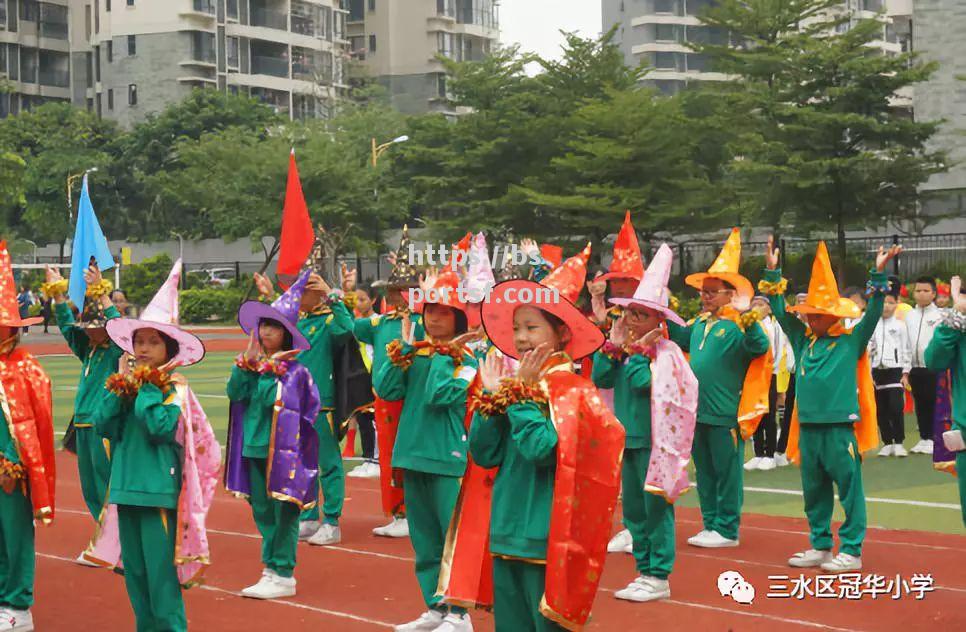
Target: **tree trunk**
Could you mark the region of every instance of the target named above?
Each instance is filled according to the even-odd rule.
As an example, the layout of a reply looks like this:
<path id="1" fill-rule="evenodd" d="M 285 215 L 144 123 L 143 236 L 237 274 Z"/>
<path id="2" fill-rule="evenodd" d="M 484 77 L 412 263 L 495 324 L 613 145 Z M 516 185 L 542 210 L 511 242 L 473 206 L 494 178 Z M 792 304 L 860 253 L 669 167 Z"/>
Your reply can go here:
<path id="1" fill-rule="evenodd" d="M 836 278 L 840 284 L 847 284 L 845 276 L 847 268 L 846 261 L 847 251 L 846 236 L 844 227 L 843 214 L 840 203 L 840 208 L 837 219 L 837 248 L 838 264 L 836 274 Z"/>

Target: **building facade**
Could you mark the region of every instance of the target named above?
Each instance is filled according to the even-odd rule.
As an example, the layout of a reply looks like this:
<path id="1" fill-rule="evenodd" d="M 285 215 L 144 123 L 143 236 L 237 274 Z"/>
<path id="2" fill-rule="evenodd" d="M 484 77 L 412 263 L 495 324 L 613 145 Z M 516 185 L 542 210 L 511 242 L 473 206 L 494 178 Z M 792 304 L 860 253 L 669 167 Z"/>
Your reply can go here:
<path id="1" fill-rule="evenodd" d="M 496 0 L 348 0 L 347 30 L 351 54 L 360 62 L 365 72 L 386 88 L 395 108 L 405 113 L 442 112 L 448 114 L 458 114 L 449 97 L 446 73 L 438 55 L 459 61 L 481 60 L 497 44 L 499 35 L 498 9 Z"/>
<path id="2" fill-rule="evenodd" d="M 50 99 L 70 101 L 128 126 L 182 98 L 195 88 L 209 88 L 254 96 L 294 119 L 323 116 L 328 105 L 346 88 L 344 72 L 348 42 L 345 38 L 346 13 L 340 0 L 147 0 L 0 0 L 0 54 L 0 71 L 13 85 L 0 116 Z"/>

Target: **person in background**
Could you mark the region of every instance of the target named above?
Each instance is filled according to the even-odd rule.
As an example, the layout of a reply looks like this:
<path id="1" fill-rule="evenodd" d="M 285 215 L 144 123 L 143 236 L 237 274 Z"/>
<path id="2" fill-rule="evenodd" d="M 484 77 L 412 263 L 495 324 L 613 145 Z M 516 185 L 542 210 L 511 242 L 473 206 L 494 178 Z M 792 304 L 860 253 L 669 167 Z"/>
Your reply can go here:
<path id="1" fill-rule="evenodd" d="M 30 307 L 34 304 L 35 300 L 32 293 L 26 285 L 22 286 L 19 294 L 17 297 L 17 301 L 19 313 L 19 317 L 23 320 L 28 319 L 29 315 Z M 29 330 L 29 326 L 23 326 L 23 333 L 27 334 Z"/>
<path id="2" fill-rule="evenodd" d="M 942 309 L 949 309 L 952 305 L 950 285 L 942 282 L 937 283 L 937 296 L 935 302 L 936 306 Z"/>
<path id="3" fill-rule="evenodd" d="M 867 305 L 867 301 L 865 293 L 863 289 L 855 286 L 851 286 L 845 289 L 843 296 L 848 299 L 853 301 L 859 308 L 862 314 L 864 314 Z M 858 318 L 852 319 L 845 319 L 845 325 L 848 327 L 853 327 L 861 318 L 861 314 Z"/>
<path id="4" fill-rule="evenodd" d="M 44 333 L 47 334 L 49 333 L 49 325 L 51 318 L 53 314 L 52 303 L 52 298 L 45 298 L 42 303 L 42 313 Z"/>
<path id="5" fill-rule="evenodd" d="M 129 302 L 124 291 L 119 289 L 116 289 L 111 292 L 110 297 L 111 301 L 123 317 L 133 317 L 134 308 Z"/>
<path id="6" fill-rule="evenodd" d="M 795 358 L 793 349 L 787 360 L 791 364 L 786 364 L 786 368 L 789 372 L 787 385 L 784 393 L 779 392 L 778 403 L 780 422 L 780 428 L 775 457 L 776 465 L 780 467 L 788 466 L 790 462 L 786 455 L 792 414 L 794 409 L 796 394 Z M 795 304 L 803 304 L 807 298 L 807 293 L 798 293 L 795 297 Z M 805 319 L 802 314 L 794 314 L 801 320 Z"/>
<path id="7" fill-rule="evenodd" d="M 346 474 L 346 476 L 356 478 L 379 478 L 380 472 L 376 447 L 376 432 L 374 414 L 374 409 L 370 407 L 356 413 L 353 418 L 360 436 L 362 451 L 363 463 Z M 354 319 L 370 319 L 376 315 L 370 287 L 357 287 L 355 291 L 356 297 L 354 312 Z M 363 361 L 368 372 L 371 376 L 374 348 L 372 344 L 353 339 L 345 344 L 357 344 Z M 371 393 L 371 378 L 370 376 L 368 389 Z"/>
<path id="8" fill-rule="evenodd" d="M 952 423 L 950 430 L 943 434 L 944 446 L 955 455 L 955 466 L 958 473 L 958 484 L 963 522 L 966 526 L 966 463 L 966 451 L 963 444 L 963 434 L 966 430 L 966 294 L 961 293 L 962 281 L 957 275 L 951 279 L 951 295 L 954 308 L 944 310 L 941 323 L 925 352 L 925 359 L 929 368 L 938 371 L 950 370 L 951 378 Z"/>
<path id="9" fill-rule="evenodd" d="M 915 307 L 906 314 L 905 321 L 912 352 L 912 367 L 909 373 L 909 381 L 914 401 L 920 440 L 909 452 L 920 454 L 932 454 L 933 448 L 932 430 L 938 377 L 938 373 L 926 367 L 924 354 L 942 317 L 942 310 L 935 305 L 936 291 L 936 280 L 932 277 L 924 276 L 916 279 L 913 291 Z"/>
<path id="10" fill-rule="evenodd" d="M 905 437 L 904 424 L 904 390 L 908 387 L 911 364 L 911 352 L 907 330 L 904 323 L 895 317 L 900 283 L 898 277 L 890 276 L 889 289 L 884 298 L 883 313 L 868 345 L 876 394 L 877 416 L 883 447 L 877 455 L 904 457 L 909 455 L 902 444 Z"/>
<path id="11" fill-rule="evenodd" d="M 779 392 L 779 376 L 783 372 L 794 374 L 794 353 L 786 336 L 772 314 L 767 297 L 757 294 L 752 302 L 752 308 L 758 311 L 761 315 L 760 323 L 768 335 L 774 360 L 773 376 L 769 392 L 769 408 L 758 427 L 753 437 L 754 457 L 744 464 L 745 471 L 759 470 L 768 471 L 778 467 L 776 456 L 778 424 L 784 418 L 784 396 L 787 391 L 787 387 Z"/>

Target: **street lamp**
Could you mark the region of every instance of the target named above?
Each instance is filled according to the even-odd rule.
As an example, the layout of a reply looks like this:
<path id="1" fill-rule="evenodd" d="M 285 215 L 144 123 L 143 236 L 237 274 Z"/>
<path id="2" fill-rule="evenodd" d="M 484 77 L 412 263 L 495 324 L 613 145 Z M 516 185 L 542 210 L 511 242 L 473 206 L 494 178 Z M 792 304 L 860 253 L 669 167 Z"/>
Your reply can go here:
<path id="1" fill-rule="evenodd" d="M 66 189 L 67 193 L 67 202 L 70 222 L 73 222 L 72 207 L 72 188 L 73 184 L 77 179 L 82 178 L 91 173 L 99 171 L 97 167 L 92 167 L 81 173 L 74 174 L 68 176 Z"/>
<path id="2" fill-rule="evenodd" d="M 174 231 L 170 231 L 171 236 L 177 237 L 179 241 L 179 259 L 183 259 L 183 236 L 179 233 Z"/>
<path id="3" fill-rule="evenodd" d="M 38 259 L 37 255 L 38 245 L 31 240 L 27 239 L 20 240 L 33 246 L 33 263 L 37 265 L 37 259 Z"/>
<path id="4" fill-rule="evenodd" d="M 377 167 L 378 158 L 393 145 L 396 144 L 405 142 L 409 140 L 408 135 L 402 135 L 388 142 L 378 145 L 375 137 L 371 138 L 371 163 L 373 167 Z"/>

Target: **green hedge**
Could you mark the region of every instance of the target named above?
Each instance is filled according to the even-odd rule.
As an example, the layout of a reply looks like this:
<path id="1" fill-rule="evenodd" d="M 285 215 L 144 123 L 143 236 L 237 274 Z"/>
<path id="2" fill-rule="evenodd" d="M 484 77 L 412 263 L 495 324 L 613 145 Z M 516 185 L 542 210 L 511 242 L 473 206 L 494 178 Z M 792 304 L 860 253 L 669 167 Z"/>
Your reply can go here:
<path id="1" fill-rule="evenodd" d="M 236 319 L 238 308 L 246 292 L 239 288 L 228 287 L 224 289 L 217 289 L 208 287 L 182 290 L 180 294 L 180 315 L 182 323 L 201 324 L 212 321 L 232 321 Z"/>

